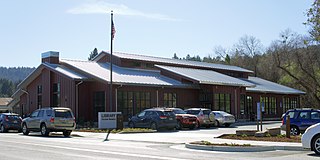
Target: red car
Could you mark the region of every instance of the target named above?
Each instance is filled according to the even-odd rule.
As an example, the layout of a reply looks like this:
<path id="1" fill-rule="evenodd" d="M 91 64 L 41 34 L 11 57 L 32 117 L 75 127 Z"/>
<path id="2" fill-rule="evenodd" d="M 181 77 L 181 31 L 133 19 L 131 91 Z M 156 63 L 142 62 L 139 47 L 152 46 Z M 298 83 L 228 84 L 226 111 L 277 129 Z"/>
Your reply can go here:
<path id="1" fill-rule="evenodd" d="M 168 109 L 172 111 L 173 111 L 176 116 L 177 123 L 177 127 L 175 128 L 179 129 L 184 128 L 188 128 L 192 129 L 197 128 L 199 127 L 197 121 L 197 117 L 194 115 L 188 114 L 183 110 L 179 108 L 166 108 Z"/>

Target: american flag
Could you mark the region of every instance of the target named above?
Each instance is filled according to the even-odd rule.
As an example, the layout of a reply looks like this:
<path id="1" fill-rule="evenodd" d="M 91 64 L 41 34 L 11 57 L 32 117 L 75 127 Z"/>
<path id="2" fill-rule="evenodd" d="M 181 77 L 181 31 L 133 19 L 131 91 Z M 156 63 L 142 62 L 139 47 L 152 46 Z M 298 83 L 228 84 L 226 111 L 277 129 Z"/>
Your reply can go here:
<path id="1" fill-rule="evenodd" d="M 111 25 L 112 29 L 111 33 L 112 39 L 113 40 L 116 32 L 113 21 L 112 22 L 112 27 Z"/>

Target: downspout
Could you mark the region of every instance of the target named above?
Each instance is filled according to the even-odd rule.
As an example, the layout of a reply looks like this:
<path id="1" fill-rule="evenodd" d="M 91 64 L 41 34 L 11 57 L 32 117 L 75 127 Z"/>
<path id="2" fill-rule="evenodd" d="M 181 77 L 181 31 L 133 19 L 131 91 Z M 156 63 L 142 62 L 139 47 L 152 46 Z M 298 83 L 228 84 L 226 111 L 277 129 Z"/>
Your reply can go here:
<path id="1" fill-rule="evenodd" d="M 156 99 L 157 107 L 159 107 L 159 91 L 157 89 L 156 94 Z"/>
<path id="2" fill-rule="evenodd" d="M 20 88 L 21 91 L 27 94 L 27 109 L 30 110 L 29 97 L 30 99 L 29 95 L 29 92 L 25 90 L 21 89 Z M 23 109 L 22 112 L 24 112 Z M 23 113 L 22 114 L 23 116 Z"/>
<path id="3" fill-rule="evenodd" d="M 80 82 L 76 84 L 76 98 L 75 96 L 76 100 L 76 108 L 75 106 L 76 110 L 75 113 L 76 111 L 76 118 L 78 122 L 79 119 L 79 115 L 78 117 L 79 113 L 79 101 L 78 103 L 79 99 L 79 85 L 83 83 L 83 81 L 80 81 Z"/>

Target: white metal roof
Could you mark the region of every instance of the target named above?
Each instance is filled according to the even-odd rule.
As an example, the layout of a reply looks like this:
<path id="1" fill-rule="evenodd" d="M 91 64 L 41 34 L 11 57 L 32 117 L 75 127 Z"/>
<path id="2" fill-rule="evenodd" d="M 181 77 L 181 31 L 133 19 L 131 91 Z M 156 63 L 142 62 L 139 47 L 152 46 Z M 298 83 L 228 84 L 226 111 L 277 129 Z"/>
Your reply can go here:
<path id="1" fill-rule="evenodd" d="M 209 84 L 220 85 L 237 86 L 252 87 L 255 85 L 251 83 L 244 81 L 240 79 L 228 76 L 214 71 L 208 70 L 197 69 L 187 68 L 175 67 L 167 66 L 157 65 L 155 66 L 165 70 L 194 80 L 199 82 L 201 84 Z"/>
<path id="2" fill-rule="evenodd" d="M 305 94 L 305 92 L 295 89 L 282 85 L 269 81 L 256 77 L 250 77 L 247 79 L 242 79 L 244 80 L 251 83 L 255 84 L 255 87 L 251 88 L 247 88 L 245 89 L 249 92 L 256 92 L 271 93 L 288 94 Z"/>
<path id="3" fill-rule="evenodd" d="M 211 63 L 194 61 L 186 60 L 175 59 L 159 57 L 148 56 L 144 55 L 132 54 L 117 52 L 113 52 L 113 55 L 119 57 L 119 58 L 137 60 L 148 61 L 155 62 L 171 64 L 175 64 L 189 66 L 200 67 L 216 69 L 227 70 L 242 72 L 252 73 L 254 72 L 240 67 L 228 65 Z M 100 55 L 101 55 L 104 53 L 110 54 L 107 52 L 101 52 Z"/>
<path id="4" fill-rule="evenodd" d="M 177 86 L 186 87 L 191 85 L 182 84 L 181 82 L 180 82 L 170 78 L 160 75 L 160 71 L 152 71 L 148 70 L 136 69 L 125 68 L 114 65 L 113 66 L 113 83 L 137 84 L 148 85 L 172 86 Z M 61 60 L 62 63 L 65 63 L 74 67 L 92 76 L 100 79 L 104 81 L 109 82 L 110 80 L 110 64 L 108 63 L 99 63 L 91 61 L 85 61 L 65 60 Z"/>
<path id="5" fill-rule="evenodd" d="M 66 66 L 63 66 L 58 64 L 54 64 L 44 63 L 42 64 L 50 68 L 55 71 L 62 73 L 64 75 L 69 77 L 73 79 L 83 80 L 84 79 L 88 79 L 87 77 L 79 73 L 78 73 L 75 71 L 65 67 Z"/>

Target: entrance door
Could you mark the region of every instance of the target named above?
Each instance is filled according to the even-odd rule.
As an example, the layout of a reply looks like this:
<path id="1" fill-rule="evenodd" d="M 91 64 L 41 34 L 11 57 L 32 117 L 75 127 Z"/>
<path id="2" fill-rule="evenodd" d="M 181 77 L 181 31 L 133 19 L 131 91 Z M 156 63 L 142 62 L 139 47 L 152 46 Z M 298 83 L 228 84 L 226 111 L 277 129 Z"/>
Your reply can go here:
<path id="1" fill-rule="evenodd" d="M 246 112 L 250 121 L 254 121 L 255 117 L 255 113 L 253 109 L 253 100 L 252 96 L 247 96 L 247 100 L 245 109 L 248 111 Z"/>
<path id="2" fill-rule="evenodd" d="M 93 104 L 93 119 L 96 123 L 98 120 L 98 112 L 105 112 L 105 92 L 103 91 L 99 91 L 101 92 L 96 92 L 94 93 Z"/>

